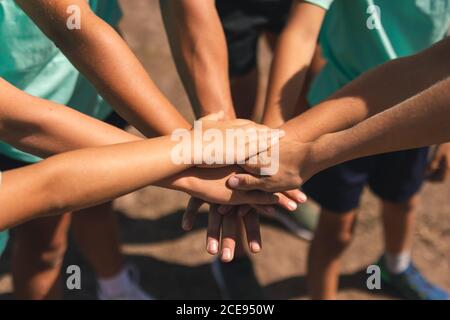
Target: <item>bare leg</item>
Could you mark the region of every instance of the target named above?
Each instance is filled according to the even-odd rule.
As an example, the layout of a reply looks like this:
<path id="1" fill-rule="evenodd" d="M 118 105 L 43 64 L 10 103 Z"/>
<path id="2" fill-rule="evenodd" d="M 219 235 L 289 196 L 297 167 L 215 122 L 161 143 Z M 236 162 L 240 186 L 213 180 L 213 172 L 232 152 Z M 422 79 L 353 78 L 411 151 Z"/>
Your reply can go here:
<path id="1" fill-rule="evenodd" d="M 310 248 L 308 263 L 308 282 L 310 293 L 312 299 L 335 299 L 337 294 L 340 269 L 340 258 L 342 254 L 351 242 L 354 222 L 356 217 L 355 211 L 350 211 L 343 214 L 338 214 L 322 209 L 319 224 Z"/>
<path id="2" fill-rule="evenodd" d="M 26 223 L 16 228 L 12 260 L 12 269 L 14 288 L 14 295 L 19 299 L 61 299 L 63 294 L 62 285 L 60 279 L 60 270 L 67 244 L 67 233 L 70 223 L 70 215 L 66 214 L 62 216 L 44 218 Z"/>
<path id="3" fill-rule="evenodd" d="M 100 278 L 110 278 L 118 274 L 123 269 L 123 258 L 120 250 L 119 229 L 115 215 L 112 209 L 112 202 L 90 208 L 74 213 L 72 220 L 72 230 L 75 241 L 83 255 L 88 261 Z"/>
<path id="4" fill-rule="evenodd" d="M 415 195 L 406 202 L 402 203 L 395 203 L 383 201 L 383 222 L 384 228 L 385 250 L 391 254 L 399 254 L 403 252 L 408 252 L 411 250 L 414 232 L 415 212 L 419 199 L 418 195 Z"/>

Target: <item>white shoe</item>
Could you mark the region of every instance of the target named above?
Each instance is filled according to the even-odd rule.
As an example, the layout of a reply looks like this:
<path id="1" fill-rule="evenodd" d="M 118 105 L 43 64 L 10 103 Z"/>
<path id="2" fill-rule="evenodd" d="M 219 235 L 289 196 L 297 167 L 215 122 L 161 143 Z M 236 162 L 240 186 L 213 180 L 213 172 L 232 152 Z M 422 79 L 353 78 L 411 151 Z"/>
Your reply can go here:
<path id="1" fill-rule="evenodd" d="M 156 299 L 147 293 L 140 287 L 139 282 L 139 272 L 135 266 L 131 265 L 127 265 L 125 268 L 128 274 L 129 278 L 129 283 L 128 287 L 124 288 L 120 294 L 113 296 L 109 296 L 99 288 L 98 291 L 98 296 L 99 300 L 152 300 Z"/>

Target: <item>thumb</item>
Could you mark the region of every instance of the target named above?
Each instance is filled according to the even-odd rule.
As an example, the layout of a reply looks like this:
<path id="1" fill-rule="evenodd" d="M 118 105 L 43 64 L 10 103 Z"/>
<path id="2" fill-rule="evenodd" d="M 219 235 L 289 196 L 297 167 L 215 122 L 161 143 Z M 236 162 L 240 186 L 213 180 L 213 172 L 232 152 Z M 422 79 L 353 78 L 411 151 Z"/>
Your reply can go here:
<path id="1" fill-rule="evenodd" d="M 182 223 L 182 227 L 185 231 L 189 231 L 192 229 L 195 218 L 195 217 L 203 203 L 206 203 L 202 200 L 194 197 L 191 197 L 188 203 L 185 213 L 183 214 Z"/>
<path id="2" fill-rule="evenodd" d="M 227 180 L 227 186 L 232 189 L 239 190 L 261 190 L 266 191 L 265 188 L 264 178 L 258 178 L 248 174 L 238 174 L 231 177 Z"/>

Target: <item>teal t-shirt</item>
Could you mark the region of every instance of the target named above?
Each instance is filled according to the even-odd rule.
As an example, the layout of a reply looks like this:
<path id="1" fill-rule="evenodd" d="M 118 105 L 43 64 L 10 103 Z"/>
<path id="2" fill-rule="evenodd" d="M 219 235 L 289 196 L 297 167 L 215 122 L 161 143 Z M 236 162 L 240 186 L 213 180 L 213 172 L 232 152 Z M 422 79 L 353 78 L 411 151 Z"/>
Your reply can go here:
<path id="1" fill-rule="evenodd" d="M 0 232 L 0 258 L 6 246 L 8 239 L 8 232 L 6 231 L 2 232 Z"/>
<path id="2" fill-rule="evenodd" d="M 342 87 L 370 69 L 393 59 L 414 54 L 426 48 L 443 39 L 448 31 L 450 20 L 450 0 L 305 0 L 328 10 L 322 28 L 319 40 L 324 56 L 327 61 L 326 65 L 313 82 L 308 95 L 308 103 L 313 106 L 325 99 Z"/>
<path id="3" fill-rule="evenodd" d="M 111 113 L 111 109 L 103 100 L 87 80 L 79 74 L 77 70 L 59 50 L 40 30 L 24 12 L 15 4 L 14 0 L 1 0 L 0 5 L 0 76 L 18 88 L 32 95 L 72 107 L 77 110 L 93 117 L 103 120 Z M 116 26 L 121 17 L 121 12 L 116 0 L 90 0 L 89 3 L 93 11 L 111 25 Z M 31 163 L 41 159 L 20 151 L 4 143 L 0 143 L 0 153 L 15 159 Z"/>

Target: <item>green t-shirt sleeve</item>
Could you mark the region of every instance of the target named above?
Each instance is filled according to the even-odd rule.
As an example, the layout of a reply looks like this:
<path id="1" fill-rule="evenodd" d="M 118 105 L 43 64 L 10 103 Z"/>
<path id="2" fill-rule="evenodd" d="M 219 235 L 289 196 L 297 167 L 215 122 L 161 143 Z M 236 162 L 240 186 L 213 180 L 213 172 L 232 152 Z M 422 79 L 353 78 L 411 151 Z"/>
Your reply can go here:
<path id="1" fill-rule="evenodd" d="M 304 0 L 305 2 L 313 4 L 318 6 L 326 10 L 328 10 L 330 7 L 334 0 Z"/>
<path id="2" fill-rule="evenodd" d="M 4 232 L 0 232 L 0 257 L 1 257 L 7 244 L 8 238 L 8 231 L 2 231 Z"/>

